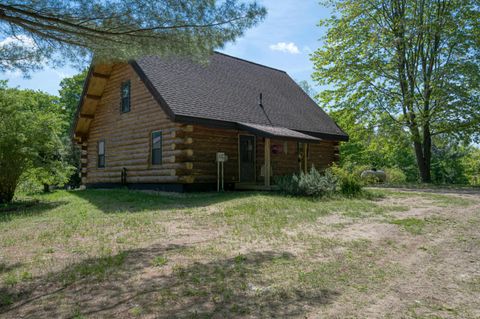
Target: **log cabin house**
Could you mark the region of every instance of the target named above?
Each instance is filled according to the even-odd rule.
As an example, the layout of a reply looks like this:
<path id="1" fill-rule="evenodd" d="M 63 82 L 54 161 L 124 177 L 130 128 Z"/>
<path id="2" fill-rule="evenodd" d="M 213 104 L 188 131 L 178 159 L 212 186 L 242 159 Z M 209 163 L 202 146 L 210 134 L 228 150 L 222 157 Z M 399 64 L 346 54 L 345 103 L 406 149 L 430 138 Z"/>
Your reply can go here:
<path id="1" fill-rule="evenodd" d="M 73 138 L 81 147 L 81 167 L 82 183 L 88 187 L 110 187 L 125 185 L 135 188 L 147 188 L 170 191 L 215 189 L 217 181 L 216 153 L 223 152 L 229 158 L 224 164 L 224 180 L 227 187 L 241 189 L 269 189 L 274 183 L 274 177 L 309 169 L 312 165 L 321 170 L 339 159 L 339 142 L 348 140 L 348 136 L 336 124 L 285 72 L 220 53 L 214 53 L 206 64 L 199 64 L 184 58 L 145 57 L 125 64 L 95 65 L 90 68 L 78 108 L 73 129 Z"/>

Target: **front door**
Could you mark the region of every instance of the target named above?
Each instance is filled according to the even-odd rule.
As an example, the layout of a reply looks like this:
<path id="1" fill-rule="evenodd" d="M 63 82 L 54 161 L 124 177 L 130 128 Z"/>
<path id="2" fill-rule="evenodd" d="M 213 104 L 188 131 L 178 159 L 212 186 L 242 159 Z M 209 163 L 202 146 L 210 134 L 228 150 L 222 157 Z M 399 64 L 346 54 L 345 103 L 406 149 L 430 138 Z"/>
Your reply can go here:
<path id="1" fill-rule="evenodd" d="M 240 165 L 240 182 L 255 182 L 255 137 L 248 135 L 239 135 Z"/>

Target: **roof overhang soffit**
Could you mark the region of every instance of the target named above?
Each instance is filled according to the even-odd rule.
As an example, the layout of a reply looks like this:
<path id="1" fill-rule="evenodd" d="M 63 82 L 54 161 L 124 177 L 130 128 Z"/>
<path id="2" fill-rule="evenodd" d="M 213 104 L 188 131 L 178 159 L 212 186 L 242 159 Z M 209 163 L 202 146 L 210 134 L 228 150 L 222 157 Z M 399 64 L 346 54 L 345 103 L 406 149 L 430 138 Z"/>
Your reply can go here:
<path id="1" fill-rule="evenodd" d="M 91 66 L 86 79 L 84 85 L 80 101 L 77 110 L 73 130 L 73 137 L 75 141 L 81 143 L 87 136 L 92 122 L 94 118 L 96 110 L 101 99 L 112 70 L 113 65 L 109 64 L 103 64 L 99 65 Z"/>

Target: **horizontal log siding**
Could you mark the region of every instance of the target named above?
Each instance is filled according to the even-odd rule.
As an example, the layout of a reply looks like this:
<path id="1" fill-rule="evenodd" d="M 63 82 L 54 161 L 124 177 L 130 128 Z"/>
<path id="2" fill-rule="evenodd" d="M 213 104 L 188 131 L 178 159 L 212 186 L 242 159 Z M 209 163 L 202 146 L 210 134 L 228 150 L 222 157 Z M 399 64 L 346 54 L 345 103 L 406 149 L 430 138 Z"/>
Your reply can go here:
<path id="1" fill-rule="evenodd" d="M 185 142 L 181 137 L 182 125 L 174 123 L 170 120 L 153 97 L 130 65 L 114 65 L 114 67 L 95 114 L 88 137 L 88 161 L 86 183 L 121 183 L 121 172 L 124 166 L 127 170 L 127 183 L 175 183 L 179 181 L 176 170 L 185 168 L 185 162 L 179 163 L 188 157 L 187 150 L 178 149 L 175 144 Z M 150 139 L 151 131 L 161 130 L 163 139 L 163 165 L 150 166 Z M 131 111 L 121 114 L 120 107 L 120 92 L 121 82 L 131 80 Z M 99 140 L 105 140 L 105 168 L 97 168 L 97 144 Z"/>
<path id="2" fill-rule="evenodd" d="M 313 166 L 318 170 L 324 170 L 338 160 L 338 147 L 337 149 L 338 142 L 332 141 L 323 141 L 317 144 L 310 144 L 309 148 L 309 152 L 307 160 L 307 166 L 309 170 Z"/>
<path id="3" fill-rule="evenodd" d="M 212 182 L 216 182 L 217 169 L 215 158 L 217 152 L 224 152 L 229 157 L 225 165 L 225 182 L 238 182 L 239 178 L 238 157 L 238 135 L 247 133 L 235 130 L 230 130 L 194 125 L 193 132 L 188 133 L 188 137 L 193 141 L 191 147 L 193 151 L 192 162 L 193 168 L 191 172 L 194 177 L 196 183 Z M 278 139 L 271 139 L 271 145 L 281 145 L 282 151 L 278 154 L 271 154 L 272 175 L 275 176 L 287 175 L 299 172 L 297 141 L 286 141 Z M 323 170 L 334 162 L 336 155 L 335 156 L 337 142 L 323 141 L 318 144 L 310 144 L 308 163 L 309 168 L 313 165 L 318 169 Z M 264 183 L 264 178 L 261 174 L 262 167 L 264 164 L 264 138 L 256 136 L 256 179 L 258 183 Z M 285 143 L 287 144 L 287 152 L 285 155 Z"/>
<path id="4" fill-rule="evenodd" d="M 288 141 L 276 139 L 272 139 L 271 143 L 272 147 L 278 144 L 281 148 L 281 152 L 277 154 L 271 154 L 271 158 L 272 176 L 278 176 L 289 175 L 295 173 L 299 173 L 300 169 L 300 165 L 298 161 L 298 156 L 297 141 Z M 321 141 L 323 142 L 309 144 L 309 153 L 307 163 L 309 169 L 313 166 L 319 170 L 323 170 L 331 165 L 333 162 L 338 161 L 338 142 L 326 141 Z M 257 138 L 257 182 L 264 182 L 264 177 L 260 176 L 261 168 L 264 164 L 264 156 L 263 152 L 264 142 L 264 138 Z M 287 147 L 287 151 L 285 154 L 285 142 Z M 272 182 L 274 183 L 275 179 L 273 177 Z"/>
<path id="5" fill-rule="evenodd" d="M 279 145 L 282 149 L 281 153 L 271 155 L 272 169 L 272 176 L 280 176 L 287 175 L 299 172 L 299 167 L 297 149 L 297 141 L 284 141 L 276 139 L 273 139 L 271 145 Z M 288 143 L 287 144 L 287 152 L 285 155 L 285 147 L 284 142 Z M 274 181 L 274 179 L 271 180 Z"/>
<path id="6" fill-rule="evenodd" d="M 217 175 L 216 152 L 223 152 L 228 156 L 228 160 L 224 165 L 224 178 L 226 183 L 238 181 L 238 138 L 239 132 L 236 130 L 230 130 L 194 125 L 193 130 L 189 135 L 193 140 L 192 145 L 193 155 L 192 159 L 193 165 L 192 173 L 195 178 L 195 183 L 211 183 L 216 182 Z"/>

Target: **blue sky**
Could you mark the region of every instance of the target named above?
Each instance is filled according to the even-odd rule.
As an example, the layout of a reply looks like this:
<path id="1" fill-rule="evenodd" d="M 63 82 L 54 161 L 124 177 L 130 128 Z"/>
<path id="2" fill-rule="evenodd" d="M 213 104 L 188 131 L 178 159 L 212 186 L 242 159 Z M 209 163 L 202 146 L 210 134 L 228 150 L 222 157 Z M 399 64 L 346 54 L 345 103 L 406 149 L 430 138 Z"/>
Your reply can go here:
<path id="1" fill-rule="evenodd" d="M 318 4 L 318 0 L 257 0 L 267 8 L 268 14 L 265 20 L 257 26 L 247 31 L 245 35 L 234 43 L 228 43 L 221 52 L 287 71 L 295 80 L 308 80 L 312 85 L 311 76 L 313 68 L 310 58 L 310 54 L 321 45 L 320 40 L 323 30 L 317 26 L 319 20 L 329 15 L 328 9 Z M 32 75 L 30 79 L 24 79 L 20 73 L 2 73 L 0 78 L 9 80 L 9 86 L 18 86 L 22 88 L 38 89 L 53 94 L 57 93 L 61 79 L 76 74 L 79 70 L 69 67 L 55 69 L 45 69 Z"/>

